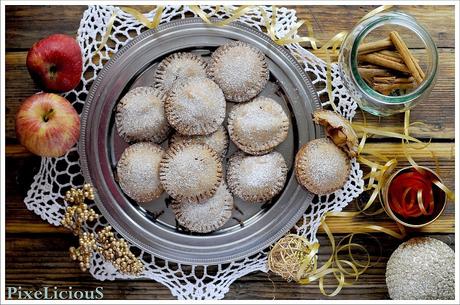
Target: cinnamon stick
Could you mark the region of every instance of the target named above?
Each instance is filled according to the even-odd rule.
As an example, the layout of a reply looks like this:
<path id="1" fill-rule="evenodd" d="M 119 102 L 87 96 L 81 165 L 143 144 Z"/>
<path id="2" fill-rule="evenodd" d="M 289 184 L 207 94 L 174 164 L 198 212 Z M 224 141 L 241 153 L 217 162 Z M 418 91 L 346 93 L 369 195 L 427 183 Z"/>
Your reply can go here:
<path id="1" fill-rule="evenodd" d="M 384 77 L 388 76 L 392 76 L 393 75 L 389 70 L 380 68 L 372 68 L 358 67 L 358 72 L 362 75 L 371 76 L 369 77 L 382 76 Z"/>
<path id="2" fill-rule="evenodd" d="M 388 56 L 392 57 L 397 58 L 397 59 L 402 61 L 401 55 L 396 51 L 388 50 L 382 50 L 377 53 Z M 420 60 L 414 57 L 414 60 L 418 63 L 419 61 Z"/>
<path id="3" fill-rule="evenodd" d="M 379 76 L 381 77 L 373 77 L 373 82 L 376 83 L 387 84 L 391 84 L 395 83 L 396 77 L 394 76 L 383 76 L 385 77 Z"/>
<path id="4" fill-rule="evenodd" d="M 394 61 L 394 62 L 404 64 L 404 62 L 402 58 L 398 58 L 393 56 L 389 56 L 385 54 L 382 54 L 380 50 L 379 52 L 375 52 L 363 55 L 359 55 L 358 58 L 359 61 L 363 61 L 363 58 L 367 55 L 374 55 L 387 60 Z"/>
<path id="5" fill-rule="evenodd" d="M 410 72 L 408 68 L 405 64 L 402 64 L 392 60 L 390 60 L 379 55 L 374 53 L 370 53 L 372 54 L 367 54 L 363 55 L 358 58 L 369 63 L 375 64 L 384 67 L 403 72 Z"/>
<path id="6" fill-rule="evenodd" d="M 379 53 L 384 55 L 389 56 L 396 58 L 402 59 L 399 53 L 395 51 L 389 50 L 383 50 L 379 51 Z"/>
<path id="7" fill-rule="evenodd" d="M 394 76 L 392 77 L 388 77 L 376 76 L 372 78 L 375 83 L 395 83 L 399 84 L 408 83 L 413 83 L 414 81 L 414 79 L 412 77 L 408 78 L 403 78 L 399 77 L 399 78 Z"/>
<path id="8" fill-rule="evenodd" d="M 399 57 L 387 55 L 387 54 L 381 52 L 386 51 L 384 50 L 383 50 L 376 53 L 376 54 L 381 57 L 390 60 L 400 63 L 404 64 L 404 63 L 403 59 L 399 56 Z"/>
<path id="9" fill-rule="evenodd" d="M 391 48 L 393 45 L 392 41 L 388 38 L 385 39 L 376 41 L 362 44 L 358 47 L 358 54 L 365 54 L 374 52 L 382 50 Z"/>
<path id="10" fill-rule="evenodd" d="M 416 61 L 406 45 L 400 36 L 398 32 L 392 31 L 389 35 L 391 40 L 395 47 L 398 51 L 402 58 L 406 66 L 411 74 L 415 79 L 417 83 L 421 83 L 425 77 L 424 73 Z"/>
<path id="11" fill-rule="evenodd" d="M 414 84 L 374 84 L 373 89 L 385 95 L 388 95 L 393 91 L 397 89 L 412 89 L 414 88 Z"/>

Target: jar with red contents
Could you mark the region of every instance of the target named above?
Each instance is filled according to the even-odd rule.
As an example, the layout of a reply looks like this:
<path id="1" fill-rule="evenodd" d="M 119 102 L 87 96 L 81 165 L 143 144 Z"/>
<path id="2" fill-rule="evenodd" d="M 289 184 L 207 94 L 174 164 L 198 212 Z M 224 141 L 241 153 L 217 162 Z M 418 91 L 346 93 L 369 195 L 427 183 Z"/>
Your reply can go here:
<path id="1" fill-rule="evenodd" d="M 445 192 L 435 184 L 437 180 L 442 183 L 440 177 L 434 172 L 428 168 L 420 166 L 417 169 L 411 166 L 401 169 L 390 176 L 381 191 L 382 193 L 384 208 L 388 215 L 396 221 L 404 226 L 416 228 L 430 224 L 440 216 L 446 207 L 447 201 Z"/>

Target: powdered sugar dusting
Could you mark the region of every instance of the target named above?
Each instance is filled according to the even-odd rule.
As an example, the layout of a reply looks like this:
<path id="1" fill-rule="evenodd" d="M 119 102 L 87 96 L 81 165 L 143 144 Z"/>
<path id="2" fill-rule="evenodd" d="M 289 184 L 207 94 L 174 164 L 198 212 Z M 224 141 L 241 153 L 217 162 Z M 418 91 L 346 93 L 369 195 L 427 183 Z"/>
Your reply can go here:
<path id="1" fill-rule="evenodd" d="M 172 208 L 176 215 L 178 222 L 183 226 L 194 232 L 206 233 L 217 229 L 223 225 L 231 217 L 233 206 L 233 198 L 226 185 L 222 183 L 217 190 L 214 196 L 207 200 L 201 203 L 195 203 L 186 201 L 184 202 L 174 202 Z"/>
<path id="2" fill-rule="evenodd" d="M 181 141 L 191 141 L 192 143 L 203 144 L 207 144 L 221 156 L 224 156 L 227 150 L 229 142 L 228 135 L 226 129 L 221 125 L 215 132 L 209 135 L 199 136 L 201 135 L 195 136 L 185 136 L 178 133 L 174 133 L 170 140 L 172 144 L 173 143 L 177 143 Z"/>
<path id="3" fill-rule="evenodd" d="M 166 116 L 171 125 L 178 131 L 183 134 L 190 135 L 200 135 L 212 133 L 221 125 L 225 117 L 226 107 L 225 99 L 221 89 L 211 79 L 197 77 L 195 78 L 190 78 L 181 82 L 174 86 L 166 103 Z"/>
<path id="4" fill-rule="evenodd" d="M 208 198 L 213 195 L 221 180 L 222 166 L 215 152 L 206 145 L 202 144 L 185 144 L 180 143 L 171 146 L 161 164 L 160 171 L 161 180 L 167 192 L 174 198 L 195 198 L 207 194 Z"/>
<path id="5" fill-rule="evenodd" d="M 125 149 L 117 165 L 117 174 L 120 186 L 125 193 L 134 200 L 141 202 L 145 202 L 150 201 L 158 197 L 163 191 L 159 176 L 159 169 L 161 160 L 164 152 L 160 146 L 150 143 L 143 142 L 132 145 Z"/>
<path id="6" fill-rule="evenodd" d="M 259 156 L 252 156 L 246 155 L 240 152 L 231 157 L 228 172 L 228 183 L 233 193 L 245 200 L 252 201 L 266 201 L 279 193 L 284 185 L 287 175 L 287 166 L 283 157 L 280 153 L 275 151 L 265 155 Z"/>
<path id="7" fill-rule="evenodd" d="M 117 108 L 116 123 L 119 134 L 128 142 L 135 141 L 147 141 L 152 140 L 158 143 L 163 141 L 169 131 L 169 125 L 165 117 L 164 108 L 164 97 L 158 90 L 151 87 L 139 87 L 131 90 L 122 98 Z"/>
<path id="8" fill-rule="evenodd" d="M 329 193 L 343 186 L 350 172 L 350 161 L 344 152 L 337 147 L 331 140 L 324 138 L 310 141 L 299 151 L 298 161 L 296 166 L 296 170 L 300 181 L 307 189 L 317 194 L 324 194 Z"/>
<path id="9" fill-rule="evenodd" d="M 249 100 L 258 94 L 263 88 L 268 80 L 268 71 L 265 57 L 261 51 L 245 43 L 239 41 L 235 41 L 222 46 L 214 52 L 208 71 L 208 73 L 222 89 L 227 99 L 231 101 L 240 102 Z"/>
<path id="10" fill-rule="evenodd" d="M 243 150 L 249 153 L 253 150 L 262 151 L 273 148 L 285 140 L 288 134 L 289 122 L 287 115 L 279 104 L 271 98 L 263 97 L 259 97 L 247 103 L 234 106 L 230 113 L 228 122 L 229 126 L 229 133 L 232 140 Z"/>
<path id="11" fill-rule="evenodd" d="M 193 77 L 206 77 L 206 64 L 201 57 L 191 53 L 174 53 L 163 60 L 158 66 L 155 75 L 155 86 L 165 91 L 171 90 L 175 82 L 184 78 Z"/>

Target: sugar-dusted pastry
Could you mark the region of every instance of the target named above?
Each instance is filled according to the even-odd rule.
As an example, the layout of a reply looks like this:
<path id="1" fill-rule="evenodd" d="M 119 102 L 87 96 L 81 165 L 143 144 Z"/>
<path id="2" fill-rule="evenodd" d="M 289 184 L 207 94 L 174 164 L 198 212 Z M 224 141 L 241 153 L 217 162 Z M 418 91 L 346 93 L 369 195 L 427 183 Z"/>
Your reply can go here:
<path id="1" fill-rule="evenodd" d="M 201 77 L 206 77 L 206 62 L 199 56 L 192 53 L 180 52 L 171 55 L 162 60 L 156 69 L 154 77 L 155 87 L 163 91 L 169 91 L 176 81 L 186 78 L 198 76 Z"/>
<path id="2" fill-rule="evenodd" d="M 356 157 L 358 152 L 358 138 L 356 134 L 349 121 L 348 121 L 342 116 L 332 111 L 328 110 L 319 110 L 314 112 L 313 116 L 313 120 L 318 124 L 325 126 L 327 135 L 337 146 L 341 148 L 347 153 L 349 157 Z"/>
<path id="3" fill-rule="evenodd" d="M 221 156 L 224 157 L 226 153 L 228 148 L 229 142 L 228 134 L 225 128 L 221 125 L 214 133 L 208 135 L 200 136 L 185 136 L 178 133 L 174 133 L 170 139 L 171 144 L 177 143 L 181 141 L 189 141 L 193 143 L 200 143 L 209 145 L 213 149 Z"/>
<path id="4" fill-rule="evenodd" d="M 159 143 L 165 140 L 171 129 L 165 117 L 164 110 L 164 106 L 165 96 L 159 90 L 152 87 L 138 87 L 129 91 L 119 102 L 116 109 L 115 121 L 119 135 L 127 142 L 132 142 L 151 141 Z"/>
<path id="5" fill-rule="evenodd" d="M 323 195 L 331 193 L 341 188 L 345 183 L 350 173 L 351 168 L 350 161 L 347 155 L 328 138 L 322 138 L 313 140 L 303 145 L 298 152 L 295 159 L 295 171 L 298 182 L 311 192 L 319 195 Z"/>
<path id="6" fill-rule="evenodd" d="M 260 50 L 246 43 L 239 41 L 234 41 L 221 46 L 212 54 L 210 62 L 208 66 L 207 72 L 210 78 L 214 80 L 222 89 L 227 100 L 234 102 L 244 102 L 253 98 L 259 94 L 265 86 L 269 77 L 269 72 L 265 56 Z"/>
<path id="7" fill-rule="evenodd" d="M 267 201 L 271 199 L 279 193 L 283 189 L 287 176 L 287 165 L 282 155 L 275 151 L 265 155 L 259 156 L 246 155 L 242 152 L 238 152 L 231 156 L 228 166 L 227 173 L 227 183 L 232 193 L 246 201 L 254 203 L 259 203 Z"/>
<path id="8" fill-rule="evenodd" d="M 205 201 L 214 195 L 222 180 L 222 164 L 219 157 L 215 151 L 205 144 L 196 144 L 184 142 L 180 142 L 170 146 L 165 153 L 160 165 L 160 180 L 166 192 L 174 199 L 178 201 L 187 201 L 196 203 Z"/>
<path id="9" fill-rule="evenodd" d="M 165 112 L 168 122 L 180 133 L 184 135 L 205 135 L 215 132 L 224 121 L 226 110 L 226 102 L 222 91 L 217 84 L 208 78 L 198 77 L 194 77 L 177 82 L 171 90 L 165 103 Z"/>
<path id="10" fill-rule="evenodd" d="M 261 96 L 247 103 L 235 105 L 231 110 L 228 117 L 228 131 L 231 139 L 240 149 L 247 153 L 255 155 L 263 154 L 270 151 L 285 140 L 287 138 L 289 126 L 289 121 L 288 117 L 281 106 L 274 100 L 270 98 Z"/>
<path id="11" fill-rule="evenodd" d="M 117 164 L 117 173 L 119 185 L 125 194 L 136 201 L 141 203 L 150 201 L 160 196 L 163 192 L 163 188 L 160 181 L 159 171 L 160 163 L 163 157 L 164 153 L 163 149 L 159 146 L 155 144 L 147 142 L 140 142 L 127 147 L 122 154 Z"/>
<path id="12" fill-rule="evenodd" d="M 171 207 L 175 214 L 178 223 L 182 226 L 193 232 L 206 233 L 216 230 L 224 225 L 228 221 L 232 214 L 233 206 L 233 197 L 227 188 L 226 184 L 223 181 L 216 192 L 212 197 L 201 203 L 197 203 L 186 201 L 181 202 L 173 200 Z"/>

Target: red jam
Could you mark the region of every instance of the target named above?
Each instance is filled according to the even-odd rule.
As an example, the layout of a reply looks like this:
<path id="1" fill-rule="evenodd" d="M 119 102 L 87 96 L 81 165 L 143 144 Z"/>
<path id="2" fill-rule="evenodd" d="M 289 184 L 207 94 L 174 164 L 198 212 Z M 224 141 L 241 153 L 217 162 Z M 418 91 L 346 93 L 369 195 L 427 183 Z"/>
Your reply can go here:
<path id="1" fill-rule="evenodd" d="M 435 199 L 433 193 L 433 187 L 437 187 L 432 182 L 436 180 L 436 176 L 431 172 L 421 169 L 418 172 L 414 167 L 412 169 L 402 172 L 395 177 L 390 184 L 388 193 L 389 205 L 393 212 L 399 216 L 405 218 L 416 218 L 422 216 L 431 216 L 435 211 Z"/>

